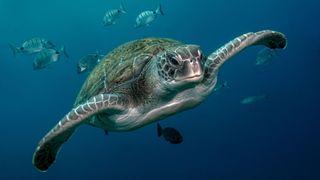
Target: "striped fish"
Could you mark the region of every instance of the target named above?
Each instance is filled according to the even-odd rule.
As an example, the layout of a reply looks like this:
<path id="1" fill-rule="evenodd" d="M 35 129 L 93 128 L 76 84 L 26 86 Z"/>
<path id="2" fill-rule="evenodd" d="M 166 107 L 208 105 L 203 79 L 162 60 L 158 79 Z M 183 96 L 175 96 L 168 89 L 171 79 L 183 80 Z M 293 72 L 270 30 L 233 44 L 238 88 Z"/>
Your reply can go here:
<path id="1" fill-rule="evenodd" d="M 99 52 L 94 53 L 88 54 L 84 56 L 78 61 L 77 68 L 77 73 L 80 74 L 82 73 L 91 71 L 100 61 L 103 56 L 104 55 L 99 55 Z"/>
<path id="2" fill-rule="evenodd" d="M 58 61 L 61 54 L 63 53 L 67 58 L 69 57 L 64 47 L 60 47 L 62 48 L 60 50 L 52 49 L 44 49 L 38 53 L 35 57 L 34 61 L 33 62 L 33 68 L 34 70 L 38 70 L 46 68 L 51 64 Z"/>
<path id="3" fill-rule="evenodd" d="M 17 47 L 9 43 L 8 42 L 9 46 L 13 52 L 14 57 L 17 53 L 31 54 L 39 52 L 43 50 L 43 49 L 50 48 L 54 48 L 55 46 L 52 42 L 46 39 L 38 37 L 37 37 L 26 40 L 20 47 Z"/>
<path id="4" fill-rule="evenodd" d="M 277 55 L 277 51 L 274 49 L 264 48 L 260 50 L 257 54 L 257 56 L 255 61 L 255 65 L 262 65 L 270 63 Z"/>
<path id="5" fill-rule="evenodd" d="M 161 4 L 159 4 L 159 5 L 155 11 L 151 11 L 151 10 L 144 11 L 139 14 L 136 19 L 136 23 L 134 27 L 136 28 L 148 26 L 156 19 L 157 15 L 164 15 L 163 10 L 162 12 Z"/>
<path id="6" fill-rule="evenodd" d="M 120 18 L 121 14 L 123 14 L 127 13 L 127 12 L 124 7 L 122 3 L 120 4 L 120 9 L 112 9 L 106 12 L 104 17 L 103 18 L 103 23 L 102 21 L 103 26 L 109 26 L 115 24 L 118 19 Z"/>

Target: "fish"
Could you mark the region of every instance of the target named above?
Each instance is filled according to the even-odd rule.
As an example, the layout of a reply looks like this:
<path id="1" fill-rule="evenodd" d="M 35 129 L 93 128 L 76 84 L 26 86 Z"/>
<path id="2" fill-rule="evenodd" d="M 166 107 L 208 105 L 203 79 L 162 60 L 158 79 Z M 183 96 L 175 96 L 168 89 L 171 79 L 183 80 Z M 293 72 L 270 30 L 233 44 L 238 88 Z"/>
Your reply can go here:
<path id="1" fill-rule="evenodd" d="M 99 55 L 99 53 L 97 52 L 95 53 L 88 54 L 80 58 L 77 65 L 77 73 L 80 74 L 86 72 L 90 72 L 100 61 L 103 56 L 104 55 Z"/>
<path id="2" fill-rule="evenodd" d="M 224 88 L 230 88 L 228 81 L 224 81 L 222 84 L 218 84 L 213 90 L 215 92 L 219 91 Z"/>
<path id="3" fill-rule="evenodd" d="M 62 46 L 60 50 L 52 49 L 45 49 L 39 52 L 35 57 L 33 63 L 33 70 L 38 70 L 47 68 L 49 65 L 53 63 L 58 61 L 61 54 L 64 54 L 65 57 L 69 58 L 69 56 L 66 51 L 65 49 L 66 48 Z"/>
<path id="4" fill-rule="evenodd" d="M 264 48 L 260 50 L 257 54 L 255 61 L 255 65 L 262 65 L 270 63 L 274 58 L 276 56 L 277 56 L 276 50 L 274 49 L 266 48 Z"/>
<path id="5" fill-rule="evenodd" d="M 50 48 L 54 48 L 55 46 L 52 42 L 44 38 L 36 37 L 34 38 L 29 39 L 25 41 L 24 41 L 20 47 L 14 46 L 13 44 L 9 43 L 8 44 L 12 51 L 14 56 L 19 53 L 27 54 L 31 54 L 39 52 L 43 50 L 44 49 Z"/>
<path id="6" fill-rule="evenodd" d="M 148 10 L 146 11 L 141 12 L 136 18 L 136 22 L 134 26 L 136 28 L 148 26 L 155 20 L 158 15 L 164 15 L 163 11 L 162 10 L 161 4 L 159 4 L 159 5 L 155 11 Z"/>
<path id="7" fill-rule="evenodd" d="M 165 140 L 172 144 L 179 144 L 183 142 L 183 138 L 179 131 L 174 128 L 170 127 L 162 128 L 160 124 L 158 122 L 157 124 L 157 131 L 158 137 L 159 137 L 163 136 Z"/>
<path id="8" fill-rule="evenodd" d="M 268 96 L 267 94 L 261 94 L 263 95 L 249 96 L 244 98 L 239 102 L 242 104 L 251 104 L 256 102 L 259 101 L 266 99 Z"/>
<path id="9" fill-rule="evenodd" d="M 104 25 L 102 26 L 109 26 L 115 24 L 118 19 L 119 19 L 122 14 L 126 14 L 127 12 L 122 3 L 121 2 L 119 9 L 114 9 L 108 10 L 105 14 L 103 18 L 102 24 Z"/>

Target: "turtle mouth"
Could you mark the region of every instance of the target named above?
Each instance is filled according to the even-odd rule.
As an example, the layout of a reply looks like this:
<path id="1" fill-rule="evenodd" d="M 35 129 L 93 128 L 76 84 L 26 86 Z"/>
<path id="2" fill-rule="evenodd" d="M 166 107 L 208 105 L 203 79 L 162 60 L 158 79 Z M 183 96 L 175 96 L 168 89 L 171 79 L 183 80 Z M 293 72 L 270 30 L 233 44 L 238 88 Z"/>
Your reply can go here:
<path id="1" fill-rule="evenodd" d="M 194 74 L 194 75 L 186 77 L 180 78 L 175 78 L 176 81 L 185 81 L 183 80 L 192 81 L 197 81 L 201 79 L 202 79 L 202 75 L 200 74 Z"/>
<path id="2" fill-rule="evenodd" d="M 189 77 L 185 78 L 187 79 L 193 79 L 197 78 L 201 76 L 201 74 L 199 74 Z"/>
<path id="3" fill-rule="evenodd" d="M 199 62 L 193 61 L 191 62 L 187 61 L 189 62 L 184 62 L 184 63 L 181 69 L 177 69 L 174 73 L 174 79 L 178 81 L 183 81 L 181 80 L 190 81 L 198 81 L 202 79 L 203 75 L 202 67 L 201 67 Z"/>

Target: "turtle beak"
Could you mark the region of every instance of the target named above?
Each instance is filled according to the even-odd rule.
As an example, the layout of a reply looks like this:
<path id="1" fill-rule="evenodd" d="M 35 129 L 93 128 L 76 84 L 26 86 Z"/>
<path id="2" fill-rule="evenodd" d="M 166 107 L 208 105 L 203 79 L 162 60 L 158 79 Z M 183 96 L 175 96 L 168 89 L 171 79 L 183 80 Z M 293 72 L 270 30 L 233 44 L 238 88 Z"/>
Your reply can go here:
<path id="1" fill-rule="evenodd" d="M 178 72 L 175 73 L 175 77 L 174 79 L 178 81 L 184 80 L 197 81 L 202 80 L 203 76 L 203 72 L 200 60 L 196 59 L 197 58 L 192 58 L 192 59 L 184 61 L 183 64 L 182 68 L 176 71 Z"/>

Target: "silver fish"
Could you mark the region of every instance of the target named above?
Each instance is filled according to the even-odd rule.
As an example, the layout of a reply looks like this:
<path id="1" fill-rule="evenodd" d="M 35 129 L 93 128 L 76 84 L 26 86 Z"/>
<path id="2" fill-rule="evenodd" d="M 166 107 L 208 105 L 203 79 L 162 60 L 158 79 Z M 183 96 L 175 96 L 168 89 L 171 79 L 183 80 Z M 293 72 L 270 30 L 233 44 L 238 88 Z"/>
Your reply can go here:
<path id="1" fill-rule="evenodd" d="M 263 95 L 252 96 L 246 97 L 243 99 L 242 99 L 240 103 L 243 104 L 251 104 L 256 102 L 259 101 L 266 99 L 268 97 L 267 94 L 261 94 Z"/>
<path id="2" fill-rule="evenodd" d="M 155 11 L 151 11 L 151 10 L 144 11 L 139 14 L 136 19 L 136 23 L 134 27 L 136 28 L 148 26 L 156 19 L 157 15 L 164 15 L 163 11 L 162 10 L 161 4 L 159 4 L 159 5 Z"/>
<path id="3" fill-rule="evenodd" d="M 66 51 L 64 47 L 60 47 L 62 48 L 60 50 L 52 49 L 44 49 L 38 53 L 35 57 L 34 61 L 33 62 L 33 68 L 34 70 L 38 70 L 46 68 L 51 64 L 58 61 L 61 54 L 65 54 L 63 55 L 68 58 L 69 56 Z"/>
<path id="4" fill-rule="evenodd" d="M 9 46 L 13 52 L 14 57 L 17 53 L 19 53 L 30 54 L 39 52 L 43 50 L 43 49 L 50 48 L 54 48 L 55 46 L 52 42 L 46 39 L 38 37 L 37 37 L 26 40 L 20 47 L 17 47 L 10 43 L 9 44 L 8 42 Z"/>
<path id="5" fill-rule="evenodd" d="M 99 55 L 99 53 L 97 52 L 95 53 L 88 54 L 84 56 L 78 61 L 77 68 L 77 72 L 78 74 L 91 71 L 100 61 L 103 56 L 104 55 Z"/>
<path id="6" fill-rule="evenodd" d="M 120 9 L 112 9 L 106 12 L 104 17 L 103 18 L 103 23 L 102 21 L 103 26 L 107 26 L 115 24 L 118 19 L 120 18 L 121 14 L 123 14 L 127 13 L 127 12 L 124 7 L 122 3 L 120 4 Z"/>
<path id="7" fill-rule="evenodd" d="M 261 65 L 270 63 L 272 60 L 277 54 L 275 49 L 265 48 L 264 48 L 260 50 L 257 54 L 255 62 L 255 65 Z"/>

